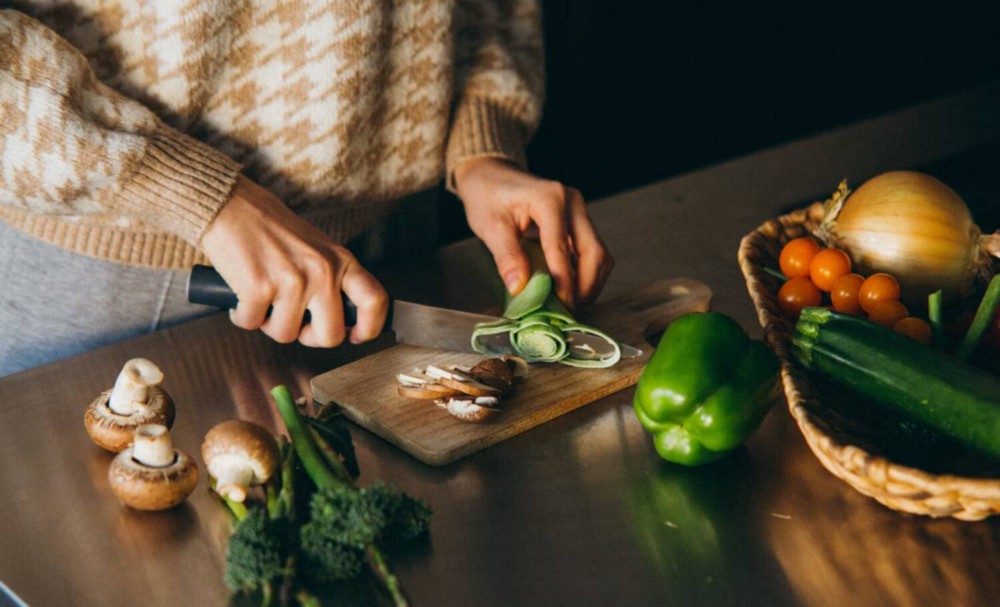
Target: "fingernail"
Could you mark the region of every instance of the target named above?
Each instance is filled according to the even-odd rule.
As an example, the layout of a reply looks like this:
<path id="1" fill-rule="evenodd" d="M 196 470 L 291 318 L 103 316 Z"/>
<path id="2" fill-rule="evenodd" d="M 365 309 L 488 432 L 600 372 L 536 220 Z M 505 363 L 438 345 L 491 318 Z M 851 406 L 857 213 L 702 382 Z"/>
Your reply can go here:
<path id="1" fill-rule="evenodd" d="M 507 290 L 513 295 L 515 290 L 520 286 L 520 273 L 516 271 L 512 271 L 505 275 L 504 280 Z"/>

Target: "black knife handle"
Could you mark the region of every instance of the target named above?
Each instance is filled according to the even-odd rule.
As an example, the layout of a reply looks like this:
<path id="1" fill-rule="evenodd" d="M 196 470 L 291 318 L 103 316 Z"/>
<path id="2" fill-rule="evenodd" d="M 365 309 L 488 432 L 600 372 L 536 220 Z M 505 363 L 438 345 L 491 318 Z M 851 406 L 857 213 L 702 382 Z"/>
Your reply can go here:
<path id="1" fill-rule="evenodd" d="M 238 302 L 237 296 L 221 276 L 213 267 L 201 265 L 193 265 L 187 287 L 187 298 L 190 303 L 205 305 L 226 309 L 232 309 L 236 307 Z M 353 326 L 357 320 L 357 307 L 341 292 L 346 326 Z M 303 324 L 308 324 L 310 317 L 308 309 L 303 320 Z"/>

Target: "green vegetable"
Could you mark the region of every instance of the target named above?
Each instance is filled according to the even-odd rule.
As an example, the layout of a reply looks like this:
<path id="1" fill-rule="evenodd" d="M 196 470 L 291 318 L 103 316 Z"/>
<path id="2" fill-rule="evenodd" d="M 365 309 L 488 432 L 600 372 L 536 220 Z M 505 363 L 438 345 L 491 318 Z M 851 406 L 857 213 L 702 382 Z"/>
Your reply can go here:
<path id="1" fill-rule="evenodd" d="M 929 323 L 932 329 L 933 340 L 933 344 L 936 348 L 941 349 L 945 348 L 945 343 L 942 314 L 942 307 L 943 297 L 942 292 L 940 289 L 928 295 L 928 315 Z"/>
<path id="2" fill-rule="evenodd" d="M 553 290 L 553 281 L 550 275 L 540 272 L 533 275 L 521 293 L 510 299 L 503 314 L 505 321 L 478 324 L 472 336 L 472 346 L 478 352 L 493 356 L 507 352 L 490 347 L 489 336 L 508 335 L 510 346 L 528 363 L 541 363 L 556 362 L 576 367 L 597 368 L 610 367 L 621 359 L 621 349 L 616 341 L 596 328 L 578 323 L 558 299 Z M 600 352 L 590 344 L 593 336 L 602 347 Z"/>
<path id="3" fill-rule="evenodd" d="M 960 346 L 957 355 L 959 359 L 966 360 L 973 353 L 989 325 L 1000 303 L 1000 275 L 996 275 L 992 279 L 987 288 L 967 333 Z"/>
<path id="4" fill-rule="evenodd" d="M 248 509 L 244 517 L 239 521 L 227 544 L 225 582 L 232 590 L 262 591 L 264 595 L 263 605 L 269 604 L 273 593 L 273 581 L 283 575 L 287 559 L 291 552 L 290 537 L 286 519 L 271 519 L 264 507 L 256 506 Z"/>
<path id="5" fill-rule="evenodd" d="M 321 583 L 352 578 L 361 573 L 365 562 L 398 607 L 408 604 L 397 579 L 389 568 L 381 551 L 417 538 L 427 532 L 431 511 L 425 503 L 410 497 L 394 487 L 378 484 L 363 488 L 355 487 L 342 461 L 320 431 L 312 431 L 300 415 L 286 386 L 277 386 L 270 391 L 291 438 L 293 447 L 306 472 L 317 488 L 310 498 L 310 516 L 308 522 L 301 526 L 299 533 L 304 572 L 307 578 Z"/>
<path id="6" fill-rule="evenodd" d="M 296 548 L 292 522 L 293 481 L 295 454 L 288 443 L 282 443 L 281 481 L 281 490 L 275 490 L 275 482 L 268 482 L 266 505 L 253 505 L 248 508 L 245 504 L 219 496 L 234 515 L 236 526 L 227 544 L 224 581 L 232 590 L 250 592 L 260 591 L 262 595 L 262 605 L 271 605 L 274 594 L 274 584 L 278 579 L 290 585 L 294 570 L 289 563 Z"/>
<path id="7" fill-rule="evenodd" d="M 639 380 L 633 405 L 640 423 L 652 433 L 656 450 L 665 460 L 692 466 L 715 461 L 744 442 L 760 425 L 779 391 L 777 358 L 762 342 L 750 339 L 737 322 L 720 313 L 697 312 L 684 315 L 669 325 Z"/>
<path id="8" fill-rule="evenodd" d="M 886 407 L 937 430 L 968 447 L 995 458 L 1000 457 L 1000 381 L 964 363 L 865 320 L 820 308 L 805 308 L 797 322 L 793 339 L 795 357 L 806 367 L 816 371 L 876 404 Z"/>

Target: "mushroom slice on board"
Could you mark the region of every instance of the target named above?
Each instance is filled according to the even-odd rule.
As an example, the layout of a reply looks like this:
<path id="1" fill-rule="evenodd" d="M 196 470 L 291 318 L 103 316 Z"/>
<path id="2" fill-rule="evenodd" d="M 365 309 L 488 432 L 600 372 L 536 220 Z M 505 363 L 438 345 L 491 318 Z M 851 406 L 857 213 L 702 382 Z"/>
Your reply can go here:
<path id="1" fill-rule="evenodd" d="M 227 420 L 216 425 L 204 436 L 201 449 L 202 459 L 210 476 L 215 480 L 215 491 L 226 498 L 238 502 L 244 502 L 248 487 L 266 483 L 277 469 L 280 456 L 276 439 L 268 430 L 259 425 L 243 420 Z"/>
<path id="2" fill-rule="evenodd" d="M 480 382 L 475 379 L 471 376 L 453 369 L 447 372 L 449 375 L 440 377 L 439 382 L 443 385 L 473 397 L 490 396 L 498 396 L 502 393 L 500 390 Z"/>
<path id="3" fill-rule="evenodd" d="M 480 397 L 475 399 L 467 397 L 448 398 L 446 401 L 436 401 L 439 406 L 447 410 L 449 414 L 462 421 L 471 422 L 482 422 L 494 416 L 500 410 L 495 406 L 499 403 L 497 397 Z"/>
<path id="4" fill-rule="evenodd" d="M 188 497 L 197 485 L 199 475 L 197 466 L 193 459 L 185 453 L 173 448 L 171 436 L 166 426 L 159 424 L 147 424 L 138 427 L 134 434 L 135 443 L 116 456 L 109 467 L 108 476 L 112 492 L 124 504 L 140 510 L 164 510 L 178 505 Z"/>
<path id="5" fill-rule="evenodd" d="M 136 428 L 145 424 L 163 424 L 169 429 L 174 422 L 175 410 L 171 397 L 159 386 L 163 379 L 163 374 L 155 364 L 146 359 L 136 358 L 126 362 L 115 383 L 114 387 L 100 394 L 88 407 L 85 413 L 85 424 L 89 437 L 103 449 L 116 453 L 121 452 L 132 442 Z"/>
<path id="6" fill-rule="evenodd" d="M 469 370 L 467 374 L 479 382 L 498 390 L 504 395 L 510 395 L 513 391 L 515 378 L 514 367 L 515 363 L 501 358 L 484 358 Z"/>

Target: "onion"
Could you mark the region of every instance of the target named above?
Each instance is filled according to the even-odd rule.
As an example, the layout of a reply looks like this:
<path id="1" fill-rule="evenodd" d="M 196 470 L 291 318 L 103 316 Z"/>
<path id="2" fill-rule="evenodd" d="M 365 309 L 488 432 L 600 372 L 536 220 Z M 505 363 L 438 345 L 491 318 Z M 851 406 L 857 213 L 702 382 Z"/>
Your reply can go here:
<path id="1" fill-rule="evenodd" d="M 925 308 L 928 295 L 940 289 L 945 302 L 952 302 L 969 294 L 977 277 L 990 272 L 990 253 L 998 254 L 995 248 L 1000 235 L 982 236 L 966 204 L 956 192 L 934 177 L 914 171 L 892 171 L 871 178 L 851 194 L 844 183 L 829 202 L 826 215 L 817 234 L 828 245 L 843 249 L 850 255 L 856 272 L 866 276 L 880 271 L 894 275 L 901 285 L 903 301 L 912 306 Z"/>

